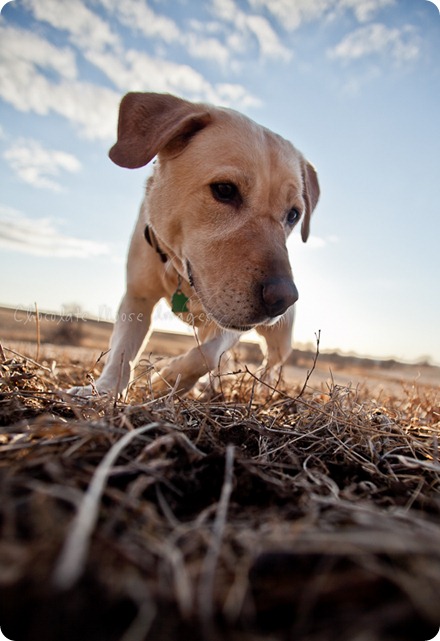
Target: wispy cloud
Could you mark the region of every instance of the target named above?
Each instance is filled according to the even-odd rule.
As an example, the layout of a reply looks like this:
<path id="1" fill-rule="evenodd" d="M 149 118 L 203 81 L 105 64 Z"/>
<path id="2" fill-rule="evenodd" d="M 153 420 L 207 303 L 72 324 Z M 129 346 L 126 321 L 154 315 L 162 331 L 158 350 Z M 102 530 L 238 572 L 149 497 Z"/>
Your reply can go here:
<path id="1" fill-rule="evenodd" d="M 179 40 L 181 37 L 182 33 L 175 21 L 166 16 L 161 15 L 151 9 L 146 2 L 135 0 L 94 0 L 112 14 L 117 17 L 122 24 L 136 32 L 144 35 L 150 38 L 155 37 L 159 38 L 168 43 Z M 51 0 L 57 3 L 58 0 Z"/>
<path id="2" fill-rule="evenodd" d="M 104 52 L 90 46 L 85 54 L 88 60 L 106 74 L 114 84 L 124 90 L 150 90 L 164 92 L 178 93 L 190 99 L 210 101 L 230 106 L 244 107 L 256 105 L 260 102 L 241 85 L 236 83 L 228 83 L 228 87 L 235 86 L 235 90 L 224 93 L 222 84 L 212 84 L 200 73 L 190 65 L 166 59 L 131 48 L 122 51 L 120 47 Z M 212 31 L 208 35 L 200 22 L 190 20 L 186 29 L 180 28 L 175 21 L 154 11 L 145 3 L 138 0 L 94 0 L 113 14 L 122 24 L 149 38 L 155 38 L 167 44 L 173 43 L 179 46 L 193 58 L 213 61 L 224 69 L 233 69 L 236 65 L 231 48 L 221 40 L 222 27 L 217 30 L 217 38 Z M 260 38 L 267 50 L 275 49 L 274 36 L 270 30 L 256 24 L 254 29 L 261 31 Z"/>
<path id="3" fill-rule="evenodd" d="M 193 58 L 212 61 L 224 68 L 230 68 L 235 67 L 234 61 L 232 59 L 231 50 L 217 38 L 210 36 L 206 36 L 202 34 L 192 32 L 185 35 L 185 46 L 188 52 Z"/>
<path id="4" fill-rule="evenodd" d="M 264 58 L 273 58 L 288 61 L 292 58 L 293 53 L 290 49 L 283 45 L 278 35 L 272 27 L 267 19 L 258 15 L 251 15 L 249 16 L 241 16 L 240 23 L 254 35 L 258 42 L 261 55 Z"/>
<path id="5" fill-rule="evenodd" d="M 339 237 L 335 235 L 330 235 L 326 237 L 316 236 L 318 235 L 311 234 L 308 239 L 305 246 L 299 234 L 295 233 L 290 236 L 287 242 L 288 248 L 297 250 L 300 249 L 305 251 L 312 250 L 316 250 L 325 248 L 335 244 L 338 244 L 340 241 Z"/>
<path id="6" fill-rule="evenodd" d="M 3 156 L 20 179 L 33 186 L 39 188 L 45 188 L 54 191 L 62 191 L 62 187 L 54 178 L 58 177 L 63 172 L 77 172 L 81 169 L 81 165 L 76 157 L 63 151 L 55 150 L 46 148 L 39 142 L 35 140 L 22 138 L 13 143 L 4 153 Z"/>
<path id="7" fill-rule="evenodd" d="M 114 135 L 120 93 L 104 87 L 78 80 L 74 53 L 70 49 L 56 47 L 48 42 L 42 37 L 29 31 L 13 27 L 0 27 L 0 97 L 20 111 L 46 115 L 53 113 L 61 115 L 78 127 L 81 134 L 90 139 L 111 139 Z"/>
<path id="8" fill-rule="evenodd" d="M 59 258 L 89 258 L 109 253 L 109 247 L 102 243 L 65 235 L 59 231 L 55 222 L 49 218 L 30 218 L 12 208 L 0 205 L 0 245 L 4 248 L 38 256 L 45 256 Z"/>
<path id="9" fill-rule="evenodd" d="M 204 76 L 191 66 L 160 59 L 154 57 L 130 48 L 122 57 L 110 52 L 103 52 L 89 51 L 86 55 L 89 61 L 102 71 L 122 92 L 127 90 L 167 92 L 182 95 L 192 100 L 205 101 L 222 104 L 226 106 L 254 106 L 259 104 L 258 99 L 240 85 L 235 83 L 226 84 L 220 83 L 214 85 L 207 81 Z"/>
<path id="10" fill-rule="evenodd" d="M 108 23 L 97 14 L 89 9 L 83 0 L 69 0 L 68 4 L 54 0 L 22 0 L 24 5 L 34 16 L 37 20 L 45 22 L 57 29 L 67 32 L 70 42 L 81 48 L 87 48 L 91 46 L 98 50 L 102 50 L 108 47 L 116 47 L 120 45 L 120 40 L 118 35 L 114 33 Z"/>
<path id="11" fill-rule="evenodd" d="M 255 10 L 266 10 L 284 28 L 290 31 L 294 31 L 306 23 L 327 18 L 333 19 L 346 11 L 351 11 L 359 22 L 365 22 L 372 19 L 381 10 L 396 3 L 396 0 L 313 0 L 313 3 L 309 0 L 249 0 L 251 7 Z M 217 0 L 222 3 L 230 0 Z"/>
<path id="12" fill-rule="evenodd" d="M 380 23 L 373 23 L 359 28 L 345 37 L 342 41 L 327 52 L 330 58 L 346 61 L 358 60 L 370 56 L 387 55 L 393 62 L 404 63 L 413 60 L 419 56 L 420 50 L 417 36 L 412 27 L 408 26 L 401 28 L 390 28 Z"/>
<path id="13" fill-rule="evenodd" d="M 18 110 L 42 115 L 57 114 L 68 120 L 78 131 L 80 135 L 92 140 L 113 140 L 115 133 L 118 105 L 122 93 L 133 90 L 175 93 L 192 100 L 206 101 L 242 109 L 258 106 L 262 102 L 243 84 L 233 81 L 251 55 L 258 55 L 260 60 L 292 61 L 294 55 L 287 32 L 297 29 L 304 23 L 337 17 L 350 12 L 362 26 L 349 33 L 327 53 L 330 60 L 350 62 L 373 56 L 389 56 L 393 62 L 405 62 L 418 58 L 420 47 L 417 35 L 410 27 L 390 28 L 379 22 L 369 22 L 385 8 L 395 4 L 395 0 L 249 0 L 246 5 L 236 0 L 212 0 L 206 5 L 212 18 L 206 21 L 182 18 L 178 21 L 158 12 L 162 4 L 155 2 L 154 9 L 144 0 L 69 0 L 68 4 L 56 0 L 21 0 L 24 7 L 39 23 L 40 29 L 33 31 L 11 26 L 0 26 L 0 97 Z M 225 79 L 211 82 L 197 64 L 185 64 L 178 58 L 180 50 L 196 61 L 215 63 Z M 83 81 L 81 74 L 84 60 L 105 76 L 94 82 Z M 126 29 L 148 40 L 148 49 L 139 49 L 123 40 Z M 56 45 L 54 37 L 46 38 L 45 24 L 58 31 L 57 41 L 65 42 L 64 46 Z M 117 29 L 123 24 L 124 32 Z"/>
<path id="14" fill-rule="evenodd" d="M 309 0 L 295 0 L 293 3 L 292 0 L 250 0 L 250 4 L 254 10 L 265 10 L 271 14 L 277 21 L 280 25 L 289 30 L 294 30 L 300 27 L 303 23 L 322 18 L 327 11 L 335 6 L 335 0 L 315 0 L 312 2 Z"/>
<path id="15" fill-rule="evenodd" d="M 77 77 L 77 69 L 75 56 L 72 50 L 67 47 L 55 46 L 39 35 L 28 30 L 24 30 L 12 27 L 0 27 L 0 62 L 5 71 L 11 66 L 29 81 L 37 68 L 44 68 L 50 71 L 58 77 L 71 81 Z M 6 84 L 6 80 L 3 80 L 2 85 Z M 10 77 L 6 78 L 10 83 Z"/>
<path id="16" fill-rule="evenodd" d="M 55 0 L 23 0 L 24 4 L 37 20 L 67 34 L 68 46 L 56 46 L 37 32 L 10 26 L 0 26 L 0 97 L 20 111 L 36 113 L 40 115 L 59 114 L 75 125 L 81 135 L 91 139 L 112 140 L 115 134 L 118 104 L 122 93 L 134 90 L 168 92 L 178 94 L 193 100 L 208 101 L 239 108 L 258 105 L 259 101 L 243 85 L 233 82 L 213 84 L 201 73 L 191 66 L 125 47 L 119 35 L 112 30 L 108 23 L 80 0 L 73 0 L 66 5 Z M 228 48 L 213 37 L 208 38 L 202 33 L 181 32 L 172 20 L 152 13 L 145 3 L 126 0 L 117 3 L 112 0 L 94 0 L 112 12 L 113 16 L 134 30 L 148 31 L 165 41 L 175 39 L 194 57 L 210 59 L 218 55 L 224 67 L 228 62 Z M 81 80 L 77 58 L 83 57 L 107 76 L 114 88 Z"/>
<path id="17" fill-rule="evenodd" d="M 262 58 L 275 58 L 282 59 L 286 61 L 290 60 L 292 56 L 292 51 L 283 44 L 280 38 L 267 19 L 261 15 L 253 13 L 249 14 L 242 10 L 234 0 L 212 0 L 212 11 L 216 18 L 232 26 L 236 33 L 229 34 L 229 43 L 235 45 L 235 51 L 246 50 L 246 45 L 251 38 L 255 38 Z"/>
<path id="18" fill-rule="evenodd" d="M 396 0 L 337 0 L 338 6 L 341 9 L 351 9 L 359 22 L 363 23 L 373 19 L 378 12 L 385 8 L 396 4 Z"/>

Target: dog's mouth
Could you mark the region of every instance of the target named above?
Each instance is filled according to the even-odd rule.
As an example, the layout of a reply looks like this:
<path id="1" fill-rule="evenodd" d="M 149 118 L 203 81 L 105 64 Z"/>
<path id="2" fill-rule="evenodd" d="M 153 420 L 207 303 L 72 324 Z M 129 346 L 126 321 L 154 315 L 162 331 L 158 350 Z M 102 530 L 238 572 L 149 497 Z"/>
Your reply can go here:
<path id="1" fill-rule="evenodd" d="M 194 280 L 191 268 L 191 266 L 188 260 L 186 260 L 186 267 L 187 271 L 188 281 L 191 287 L 193 287 L 195 290 Z"/>
<path id="2" fill-rule="evenodd" d="M 233 331 L 242 332 L 246 332 L 251 330 L 255 328 L 257 325 L 244 325 L 240 326 L 238 325 L 226 324 L 223 322 L 216 321 L 223 329 Z"/>
<path id="3" fill-rule="evenodd" d="M 208 316 L 218 325 L 224 329 L 229 330 L 242 332 L 247 331 L 253 328 L 253 325 L 234 325 L 226 323 L 206 308 L 203 302 L 203 298 L 199 293 L 195 283 L 192 269 L 189 260 L 186 260 L 186 268 L 188 281 L 190 285 L 194 290 L 198 296 L 200 301 L 205 309 Z"/>

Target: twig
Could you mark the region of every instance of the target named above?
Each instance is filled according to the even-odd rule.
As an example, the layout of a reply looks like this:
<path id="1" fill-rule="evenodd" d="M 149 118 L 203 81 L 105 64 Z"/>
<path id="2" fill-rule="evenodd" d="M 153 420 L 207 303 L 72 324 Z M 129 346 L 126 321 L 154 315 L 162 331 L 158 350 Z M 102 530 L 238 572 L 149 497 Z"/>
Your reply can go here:
<path id="1" fill-rule="evenodd" d="M 104 351 L 101 351 L 101 352 L 95 363 L 95 366 L 100 362 L 103 357 L 105 357 L 109 352 L 110 354 L 111 349 L 110 348 Z"/>
<path id="2" fill-rule="evenodd" d="M 52 372 L 51 368 L 43 365 L 35 360 L 20 353 L 10 348 L 4 347 L 4 351 L 5 350 L 18 357 L 34 365 L 47 372 L 52 373 Z"/>
<path id="3" fill-rule="evenodd" d="M 53 574 L 53 582 L 58 589 L 65 590 L 71 588 L 79 578 L 83 571 L 92 533 L 98 519 L 100 502 L 105 486 L 113 465 L 124 448 L 128 446 L 132 440 L 144 433 L 158 427 L 159 423 L 155 422 L 143 426 L 125 434 L 122 438 L 113 445 L 96 469 L 92 480 L 83 498 L 66 539 Z"/>
<path id="4" fill-rule="evenodd" d="M 214 602 L 214 588 L 215 572 L 217 564 L 226 521 L 228 508 L 233 485 L 234 445 L 228 445 L 226 449 L 226 456 L 224 480 L 215 518 L 211 542 L 205 557 L 201 572 L 201 577 L 198 592 L 198 600 L 201 620 L 208 629 L 207 638 L 213 638 L 214 635 L 211 629 L 213 620 Z"/>
<path id="5" fill-rule="evenodd" d="M 36 334 L 37 344 L 36 361 L 39 361 L 40 355 L 40 321 L 37 303 L 35 301 L 34 306 L 35 304 L 36 324 Z"/>
<path id="6" fill-rule="evenodd" d="M 121 354 L 119 371 L 118 372 L 118 376 L 116 386 L 116 390 L 115 388 L 114 393 L 113 410 L 115 411 L 117 403 L 118 398 L 120 393 L 120 388 L 122 377 L 122 371 L 124 366 L 125 352 L 122 352 Z"/>
<path id="7" fill-rule="evenodd" d="M 320 336 L 321 330 L 318 330 L 318 334 L 315 334 L 316 340 L 316 349 L 314 358 L 311 369 L 307 371 L 306 379 L 300 392 L 294 400 L 298 400 L 304 393 L 307 387 L 310 378 L 312 374 L 316 367 L 317 362 L 319 355 Z"/>
<path id="8" fill-rule="evenodd" d="M 138 580 L 132 578 L 128 590 L 128 594 L 137 606 L 138 610 L 137 615 L 119 641 L 142 641 L 146 638 L 155 618 L 157 611 L 156 607 L 150 594 L 145 595 L 145 586 Z"/>

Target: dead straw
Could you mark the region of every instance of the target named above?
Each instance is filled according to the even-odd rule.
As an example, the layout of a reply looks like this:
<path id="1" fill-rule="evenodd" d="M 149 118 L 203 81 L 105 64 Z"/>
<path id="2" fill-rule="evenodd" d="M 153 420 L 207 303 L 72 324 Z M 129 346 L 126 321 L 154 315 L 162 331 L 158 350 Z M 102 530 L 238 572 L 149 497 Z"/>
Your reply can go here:
<path id="1" fill-rule="evenodd" d="M 36 361 L 39 361 L 40 357 L 40 339 L 41 341 L 40 332 L 40 317 L 37 304 L 35 301 L 34 305 L 35 307 L 36 329 L 36 347 L 37 345 L 36 354 L 36 358 L 35 356 Z"/>
<path id="2" fill-rule="evenodd" d="M 215 572 L 221 548 L 221 544 L 227 519 L 227 513 L 233 486 L 232 482 L 233 478 L 234 445 L 228 445 L 226 449 L 226 456 L 224 480 L 213 526 L 213 534 L 202 565 L 198 593 L 198 597 L 199 615 L 202 622 L 209 630 L 212 623 L 214 610 L 215 609 L 213 596 L 215 577 Z"/>
<path id="3" fill-rule="evenodd" d="M 69 590 L 83 573 L 91 535 L 96 525 L 99 514 L 99 504 L 112 467 L 124 449 L 135 439 L 139 436 L 158 427 L 159 423 L 151 423 L 128 432 L 113 445 L 96 469 L 88 489 L 85 493 L 75 518 L 70 526 L 66 540 L 54 570 L 53 579 L 54 585 L 61 590 Z"/>
<path id="4" fill-rule="evenodd" d="M 57 391 L 84 382 L 84 369 L 67 361 L 35 360 L 3 347 L 0 366 L 0 621 L 9 620 L 12 639 L 15 625 L 36 625 L 41 638 L 95 641 L 84 632 L 67 632 L 80 622 L 99 619 L 100 637 L 110 641 L 151 641 L 158 638 L 251 641 L 259 639 L 319 641 L 360 639 L 360 628 L 370 641 L 411 641 L 433 637 L 440 622 L 440 472 L 438 446 L 440 427 L 439 390 L 410 386 L 398 396 L 375 398 L 361 389 L 334 385 L 321 390 L 300 384 L 262 389 L 251 373 L 223 378 L 223 396 L 209 400 L 180 396 L 173 390 L 162 399 L 151 399 L 140 379 L 131 389 L 127 403 L 97 397 L 82 403 Z"/>

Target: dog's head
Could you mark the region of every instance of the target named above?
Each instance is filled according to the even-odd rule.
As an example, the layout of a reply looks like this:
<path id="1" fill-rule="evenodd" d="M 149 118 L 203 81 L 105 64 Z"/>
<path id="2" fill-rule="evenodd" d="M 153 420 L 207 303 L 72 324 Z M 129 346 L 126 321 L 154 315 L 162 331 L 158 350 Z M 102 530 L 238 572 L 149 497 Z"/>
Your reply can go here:
<path id="1" fill-rule="evenodd" d="M 285 241 L 295 225 L 300 224 L 302 239 L 306 241 L 309 234 L 310 218 L 319 198 L 319 187 L 315 169 L 290 142 L 233 110 L 192 103 L 170 95 L 147 93 L 129 93 L 121 102 L 118 129 L 118 140 L 110 151 L 110 157 L 118 165 L 131 168 L 144 166 L 157 155 L 158 161 L 148 189 L 148 220 L 155 232 L 162 248 L 172 257 L 177 269 L 191 281 L 207 313 L 220 325 L 227 328 L 248 329 L 256 325 L 272 323 L 297 301 L 298 295 L 293 279 Z"/>

